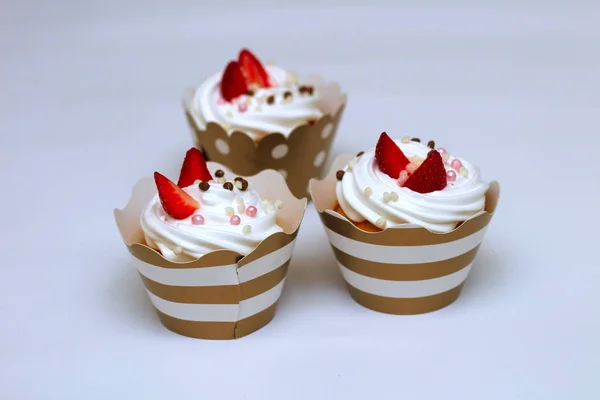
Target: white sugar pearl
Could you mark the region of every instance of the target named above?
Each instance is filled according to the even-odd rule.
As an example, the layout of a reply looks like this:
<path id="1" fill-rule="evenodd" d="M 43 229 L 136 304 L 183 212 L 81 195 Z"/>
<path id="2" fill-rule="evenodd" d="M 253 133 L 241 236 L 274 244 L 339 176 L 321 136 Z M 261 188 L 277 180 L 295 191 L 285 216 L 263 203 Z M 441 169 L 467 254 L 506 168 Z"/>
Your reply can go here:
<path id="1" fill-rule="evenodd" d="M 406 144 L 410 143 L 410 137 L 408 136 L 404 136 L 403 138 L 402 136 L 401 143 Z"/>
<path id="2" fill-rule="evenodd" d="M 225 214 L 228 216 L 233 216 L 234 214 L 234 209 L 231 207 L 225 207 Z"/>
<path id="3" fill-rule="evenodd" d="M 245 208 L 246 208 L 244 204 L 238 204 L 237 206 L 237 210 L 239 214 L 243 214 L 245 212 Z"/>
<path id="4" fill-rule="evenodd" d="M 183 250 L 180 246 L 175 246 L 173 250 L 174 253 L 177 254 L 181 254 Z"/>
<path id="5" fill-rule="evenodd" d="M 381 218 L 378 218 L 375 224 L 376 226 L 380 228 L 384 228 L 386 224 L 386 220 L 384 218 L 380 217 Z"/>
<path id="6" fill-rule="evenodd" d="M 244 201 L 242 197 L 241 196 L 237 196 L 235 200 L 236 204 L 240 205 L 244 204 Z"/>
<path id="7" fill-rule="evenodd" d="M 283 205 L 283 202 L 280 200 L 275 200 L 274 204 L 277 209 L 281 209 Z"/>
<path id="8" fill-rule="evenodd" d="M 390 195 L 390 200 L 393 201 L 398 201 L 399 198 L 398 193 L 394 192 L 391 192 Z"/>
<path id="9" fill-rule="evenodd" d="M 364 194 L 367 196 L 371 196 L 373 194 L 373 190 L 369 187 L 366 187 L 364 190 Z"/>
<path id="10" fill-rule="evenodd" d="M 386 192 L 384 192 L 382 198 L 383 196 L 383 201 L 386 203 L 390 201 L 390 193 Z"/>
<path id="11" fill-rule="evenodd" d="M 247 235 L 251 234 L 252 230 L 252 227 L 249 225 L 245 225 L 242 230 L 242 232 L 246 235 Z"/>

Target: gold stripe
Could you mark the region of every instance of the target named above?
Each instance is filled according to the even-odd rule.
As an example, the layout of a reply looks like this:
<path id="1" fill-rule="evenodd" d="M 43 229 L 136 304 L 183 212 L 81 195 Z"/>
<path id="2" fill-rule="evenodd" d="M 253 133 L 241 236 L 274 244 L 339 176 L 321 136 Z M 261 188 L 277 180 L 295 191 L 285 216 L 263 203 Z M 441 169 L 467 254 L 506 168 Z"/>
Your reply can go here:
<path id="1" fill-rule="evenodd" d="M 296 229 L 293 233 L 287 234 L 280 232 L 274 234 L 268 237 L 261 242 L 258 247 L 245 257 L 239 261 L 239 266 L 240 268 L 269 254 L 282 248 L 290 243 L 295 239 L 299 229 Z"/>
<path id="2" fill-rule="evenodd" d="M 348 221 L 337 217 L 326 212 L 321 212 L 319 214 L 324 225 L 331 230 L 347 238 L 364 243 L 380 245 L 403 246 L 414 246 L 433 245 L 451 242 L 460 239 L 464 238 L 479 231 L 487 226 L 492 216 L 489 214 L 483 214 L 462 224 L 459 228 L 449 233 L 433 233 L 424 228 L 389 229 L 379 232 L 371 233 L 358 229 L 355 225 Z"/>
<path id="3" fill-rule="evenodd" d="M 414 264 L 395 264 L 381 263 L 362 259 L 351 256 L 332 246 L 336 258 L 340 264 L 352 271 L 368 277 L 392 281 L 413 281 L 433 279 L 448 275 L 458 271 L 464 268 L 474 260 L 479 248 L 479 244 L 477 247 L 457 257 L 441 261 L 428 263 Z"/>
<path id="4" fill-rule="evenodd" d="M 173 286 L 165 285 L 149 279 L 140 273 L 140 275 L 147 289 L 159 298 L 173 302 L 181 303 L 200 304 L 238 304 L 240 300 L 239 288 L 238 285 L 202 286 Z"/>
<path id="5" fill-rule="evenodd" d="M 458 297 L 463 286 L 464 282 L 458 286 L 448 291 L 438 294 L 430 296 L 417 298 L 394 298 L 379 296 L 364 292 L 348 284 L 347 285 L 351 296 L 360 304 L 368 308 L 382 313 L 406 315 L 428 313 L 442 308 L 454 302 Z"/>
<path id="6" fill-rule="evenodd" d="M 246 282 L 240 284 L 240 300 L 245 300 L 261 294 L 271 289 L 281 282 L 285 278 L 290 261 L 289 260 L 276 269 L 268 273 Z"/>
<path id="7" fill-rule="evenodd" d="M 235 337 L 238 338 L 248 335 L 258 330 L 268 324 L 273 318 L 275 314 L 277 302 L 272 305 L 266 309 L 256 314 L 242 320 L 238 322 L 235 331 Z"/>
<path id="8" fill-rule="evenodd" d="M 136 243 L 130 246 L 127 246 L 129 251 L 132 255 L 140 260 L 149 264 L 165 268 L 179 269 L 196 268 L 214 267 L 226 265 L 236 264 L 242 256 L 235 252 L 228 250 L 217 250 L 206 254 L 197 260 L 190 262 L 180 263 L 168 261 L 160 255 L 158 251 L 152 249 L 145 245 Z"/>
<path id="9" fill-rule="evenodd" d="M 264 326 L 271 321 L 274 316 L 277 302 L 266 309 L 237 323 L 233 322 L 218 322 L 188 321 L 175 318 L 156 310 L 163 325 L 168 329 L 176 333 L 189 337 L 203 339 L 224 340 L 242 337 L 256 331 Z"/>

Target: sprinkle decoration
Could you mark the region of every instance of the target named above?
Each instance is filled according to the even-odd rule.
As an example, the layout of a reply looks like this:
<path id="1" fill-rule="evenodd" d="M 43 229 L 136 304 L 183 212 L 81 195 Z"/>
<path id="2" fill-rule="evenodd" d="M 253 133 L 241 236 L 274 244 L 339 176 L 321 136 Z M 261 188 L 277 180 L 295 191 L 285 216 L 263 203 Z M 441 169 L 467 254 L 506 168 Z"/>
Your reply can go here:
<path id="1" fill-rule="evenodd" d="M 450 166 L 454 169 L 458 171 L 462 168 L 462 163 L 459 159 L 455 158 L 451 163 Z"/>
<path id="2" fill-rule="evenodd" d="M 246 215 L 250 217 L 255 217 L 257 213 L 257 208 L 254 206 L 250 206 L 246 208 Z"/>
<path id="3" fill-rule="evenodd" d="M 234 209 L 231 207 L 225 207 L 225 213 L 226 215 L 232 217 L 234 213 Z"/>
<path id="4" fill-rule="evenodd" d="M 386 220 L 383 218 L 381 217 L 377 219 L 375 223 L 376 226 L 383 229 L 384 228 L 386 224 Z"/>
<path id="5" fill-rule="evenodd" d="M 244 204 L 239 204 L 238 203 L 237 208 L 238 213 L 243 214 L 245 212 L 245 208 L 246 208 Z"/>
<path id="6" fill-rule="evenodd" d="M 370 196 L 374 193 L 373 192 L 372 188 L 368 187 L 367 186 L 364 190 L 364 194 L 369 197 Z"/>
<path id="7" fill-rule="evenodd" d="M 390 200 L 391 199 L 390 194 L 389 192 L 384 192 L 382 196 L 383 201 L 384 203 L 388 203 Z"/>
<path id="8" fill-rule="evenodd" d="M 199 189 L 202 191 L 206 191 L 210 188 L 210 184 L 207 182 L 202 181 L 202 182 L 199 183 Z"/>
<path id="9" fill-rule="evenodd" d="M 234 186 L 233 185 L 231 182 L 225 182 L 223 185 L 223 187 L 224 189 L 232 191 Z"/>
<path id="10" fill-rule="evenodd" d="M 398 193 L 392 191 L 390 194 L 390 200 L 393 201 L 398 201 L 399 198 Z"/>
<path id="11" fill-rule="evenodd" d="M 245 225 L 242 230 L 243 234 L 248 235 L 250 235 L 252 232 L 252 227 L 249 225 Z"/>
<path id="12" fill-rule="evenodd" d="M 274 204 L 277 209 L 281 209 L 283 207 L 283 203 L 282 200 L 275 200 Z"/>
<path id="13" fill-rule="evenodd" d="M 341 181 L 343 178 L 345 174 L 346 173 L 342 170 L 338 170 L 336 173 L 336 179 L 339 181 Z"/>
<path id="14" fill-rule="evenodd" d="M 203 225 L 205 221 L 203 216 L 198 214 L 194 214 L 196 215 L 193 215 L 191 221 L 193 225 Z"/>
<path id="15" fill-rule="evenodd" d="M 239 225 L 241 221 L 240 217 L 237 215 L 232 215 L 230 218 L 230 223 L 235 226 Z"/>
<path id="16" fill-rule="evenodd" d="M 448 182 L 452 182 L 456 181 L 457 175 L 455 171 L 451 170 L 449 171 L 447 171 L 447 178 Z"/>
<path id="17" fill-rule="evenodd" d="M 411 140 L 409 136 L 405 136 L 401 139 L 401 143 L 406 144 L 410 143 Z"/>
<path id="18" fill-rule="evenodd" d="M 223 170 L 219 169 L 217 170 L 216 170 L 214 174 L 215 174 L 215 177 L 219 178 L 224 177 L 225 173 Z"/>
<path id="19" fill-rule="evenodd" d="M 238 104 L 237 108 L 240 113 L 243 113 L 247 111 L 248 109 L 248 107 L 246 103 L 241 103 L 239 104 Z"/>

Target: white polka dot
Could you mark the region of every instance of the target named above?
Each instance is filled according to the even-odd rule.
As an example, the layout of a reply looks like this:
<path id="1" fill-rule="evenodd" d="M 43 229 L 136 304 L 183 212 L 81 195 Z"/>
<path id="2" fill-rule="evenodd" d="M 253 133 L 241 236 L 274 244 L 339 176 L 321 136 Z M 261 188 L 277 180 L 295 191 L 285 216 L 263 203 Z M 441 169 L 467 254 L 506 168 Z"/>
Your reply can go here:
<path id="1" fill-rule="evenodd" d="M 332 134 L 333 128 L 334 128 L 333 123 L 328 123 L 324 128 L 322 132 L 322 138 L 325 139 L 330 136 L 331 132 Z"/>
<path id="2" fill-rule="evenodd" d="M 274 147 L 271 154 L 274 159 L 278 159 L 282 158 L 287 155 L 287 154 L 289 150 L 288 146 L 285 144 L 281 144 Z"/>
<path id="3" fill-rule="evenodd" d="M 285 178 L 283 179 L 287 179 L 287 174 L 288 174 L 287 170 L 283 169 L 281 169 L 277 171 Z"/>
<path id="4" fill-rule="evenodd" d="M 225 155 L 229 153 L 230 149 L 229 150 L 229 145 L 222 139 L 220 138 L 216 140 L 215 144 L 218 151 Z"/>
<path id="5" fill-rule="evenodd" d="M 326 151 L 324 150 L 320 152 L 319 152 L 315 158 L 314 162 L 314 166 L 317 167 L 321 166 L 325 159 L 326 155 Z"/>

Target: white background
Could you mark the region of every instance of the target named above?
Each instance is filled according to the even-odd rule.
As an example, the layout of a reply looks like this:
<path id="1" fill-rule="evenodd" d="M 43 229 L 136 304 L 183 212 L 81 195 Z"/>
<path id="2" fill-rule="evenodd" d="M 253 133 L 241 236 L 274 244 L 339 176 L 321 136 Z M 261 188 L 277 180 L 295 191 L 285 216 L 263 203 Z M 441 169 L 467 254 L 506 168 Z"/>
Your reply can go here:
<path id="1" fill-rule="evenodd" d="M 411 2 L 304 0 L 294 5 L 275 0 L 155 2 L 146 0 L 60 1 L 3 1 L 0 10 L 0 326 L 0 399 L 390 399 L 596 399 L 600 397 L 600 306 L 598 246 L 600 179 L 600 3 L 594 1 Z M 354 303 L 348 296 L 312 204 L 302 226 L 289 276 L 275 319 L 261 331 L 240 340 L 223 342 L 194 340 L 171 333 L 160 325 L 113 222 L 112 209 L 125 206 L 134 182 L 158 169 L 175 180 L 184 152 L 192 144 L 179 102 L 184 89 L 223 67 L 244 46 L 302 74 L 316 72 L 341 83 L 350 100 L 334 146 L 334 154 L 371 148 L 382 130 L 397 138 L 407 134 L 432 140 L 479 165 L 485 177 L 502 181 L 501 204 L 460 299 L 446 309 L 426 315 L 392 316 L 372 312 Z"/>

